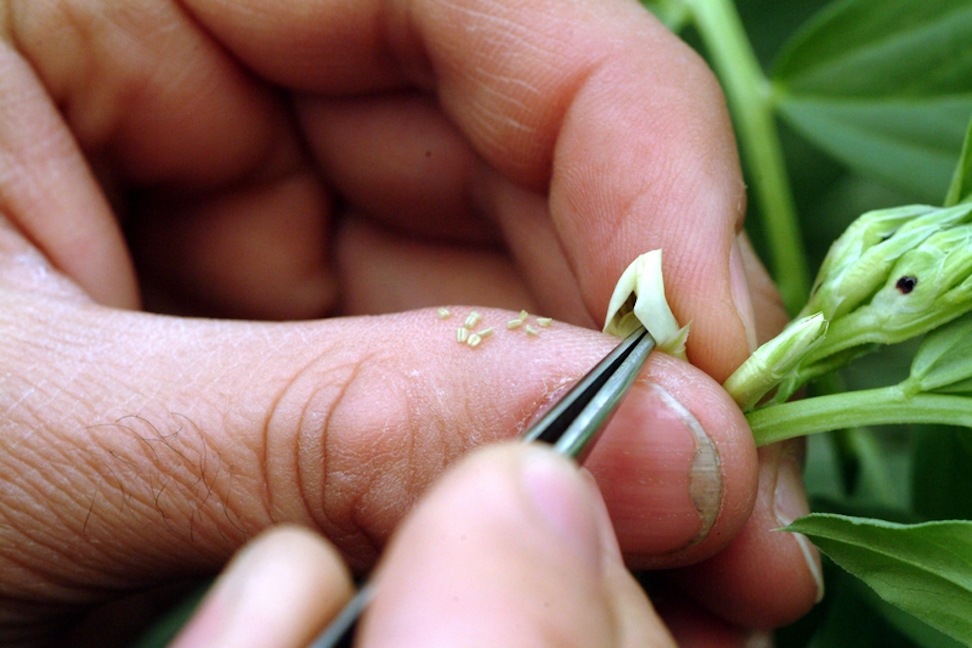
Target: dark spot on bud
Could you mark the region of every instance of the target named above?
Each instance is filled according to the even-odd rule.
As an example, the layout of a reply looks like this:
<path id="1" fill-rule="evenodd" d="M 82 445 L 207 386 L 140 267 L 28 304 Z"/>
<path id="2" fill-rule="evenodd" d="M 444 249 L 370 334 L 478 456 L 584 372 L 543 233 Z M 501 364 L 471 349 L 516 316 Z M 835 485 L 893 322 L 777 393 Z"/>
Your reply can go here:
<path id="1" fill-rule="evenodd" d="M 917 277 L 905 275 L 899 278 L 896 283 L 896 287 L 898 291 L 905 295 L 911 293 L 917 285 L 918 281 Z"/>

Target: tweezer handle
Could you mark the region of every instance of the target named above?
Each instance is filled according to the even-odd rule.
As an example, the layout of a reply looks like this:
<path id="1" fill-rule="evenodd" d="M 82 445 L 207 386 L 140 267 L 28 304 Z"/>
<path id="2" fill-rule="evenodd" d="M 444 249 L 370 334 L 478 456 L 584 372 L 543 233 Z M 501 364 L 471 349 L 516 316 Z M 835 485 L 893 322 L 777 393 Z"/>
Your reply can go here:
<path id="1" fill-rule="evenodd" d="M 634 381 L 655 346 L 655 340 L 644 327 L 639 327 L 619 344 L 544 415 L 520 436 L 524 442 L 545 442 L 553 445 L 556 452 L 582 461 L 593 447 L 602 428 Z M 350 648 L 358 620 L 374 596 L 376 586 L 368 581 L 308 648 Z"/>

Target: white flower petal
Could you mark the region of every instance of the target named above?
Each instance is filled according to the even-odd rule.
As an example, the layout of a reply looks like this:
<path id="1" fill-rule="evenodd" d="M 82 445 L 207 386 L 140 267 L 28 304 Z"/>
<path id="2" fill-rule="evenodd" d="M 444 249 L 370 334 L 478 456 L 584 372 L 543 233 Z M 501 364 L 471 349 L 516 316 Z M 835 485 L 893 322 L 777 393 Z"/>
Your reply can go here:
<path id="1" fill-rule="evenodd" d="M 642 324 L 654 338 L 659 348 L 671 354 L 681 357 L 685 356 L 684 348 L 688 333 L 688 326 L 680 327 L 669 306 L 665 294 L 662 266 L 662 251 L 658 249 L 640 255 L 623 272 L 612 295 L 605 320 L 604 331 L 619 337 L 625 337 Z"/>

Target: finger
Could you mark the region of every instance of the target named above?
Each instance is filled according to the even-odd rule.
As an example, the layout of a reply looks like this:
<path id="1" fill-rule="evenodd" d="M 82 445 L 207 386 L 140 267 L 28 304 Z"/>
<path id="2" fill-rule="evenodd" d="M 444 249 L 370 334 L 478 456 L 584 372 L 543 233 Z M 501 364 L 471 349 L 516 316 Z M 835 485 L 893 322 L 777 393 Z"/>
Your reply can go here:
<path id="1" fill-rule="evenodd" d="M 338 302 L 338 287 L 329 252 L 328 219 L 330 207 L 317 180 L 308 173 L 295 173 L 285 177 L 209 197 L 180 201 L 151 202 L 143 207 L 127 228 L 149 309 L 189 314 L 257 319 L 304 319 L 328 315 Z"/>
<path id="2" fill-rule="evenodd" d="M 11 168 L 0 175 L 0 208 L 62 270 L 101 302 L 130 307 L 137 304 L 134 276 L 117 222 L 96 180 L 110 193 L 132 244 L 143 285 L 151 300 L 175 304 L 184 310 L 248 317 L 286 318 L 320 316 L 335 304 L 335 287 L 327 260 L 327 196 L 307 164 L 278 91 L 260 85 L 175 3 L 141 2 L 124 6 L 100 3 L 22 3 L 5 14 L 11 47 L 4 46 L 3 59 L 12 72 L 3 76 L 6 115 L 0 122 L 0 145 Z M 264 244 L 272 237 L 278 246 Z"/>
<path id="3" fill-rule="evenodd" d="M 93 181 L 91 171 L 59 115 L 56 106 L 33 71 L 30 63 L 0 38 L 0 189 L 0 216 L 14 224 L 41 249 L 55 267 L 71 276 L 96 299 L 106 304 L 123 307 L 133 307 L 139 304 L 134 276 L 128 256 L 106 200 Z"/>
<path id="4" fill-rule="evenodd" d="M 304 648 L 351 596 L 351 579 L 337 552 L 319 537 L 306 530 L 295 527 L 279 527 L 266 532 L 250 543 L 232 560 L 173 644 L 176 648 L 274 648 Z"/>
<path id="5" fill-rule="evenodd" d="M 302 96 L 297 100 L 298 113 L 316 162 L 329 184 L 358 213 L 367 214 L 391 230 L 431 239 L 472 243 L 494 243 L 500 241 L 496 224 L 474 211 L 470 191 L 472 177 L 479 160 L 463 135 L 446 117 L 431 96 L 415 91 L 359 97 Z"/>
<path id="6" fill-rule="evenodd" d="M 624 568 L 604 505 L 591 481 L 584 480 L 573 464 L 544 448 L 510 445 L 477 453 L 449 472 L 411 516 L 394 541 L 377 577 L 377 595 L 363 624 L 361 642 L 365 646 L 401 645 L 526 646 L 653 646 L 674 645 L 644 595 Z"/>
<path id="7" fill-rule="evenodd" d="M 678 571 L 676 577 L 681 586 L 697 600 L 726 619 L 743 627 L 760 628 L 775 628 L 792 622 L 804 615 L 823 595 L 824 588 L 819 554 L 805 536 L 779 530 L 809 512 L 803 485 L 799 455 L 802 441 L 761 448 L 759 491 L 753 514 L 743 530 L 723 552 L 703 562 Z"/>
<path id="8" fill-rule="evenodd" d="M 733 245 L 744 212 L 743 188 L 728 120 L 716 82 L 699 58 L 635 3 L 578 3 L 416 2 L 394 6 L 358 2 L 353 9 L 322 0 L 315 3 L 274 3 L 275 16 L 256 25 L 248 17 L 269 12 L 263 2 L 232 3 L 199 1 L 191 4 L 196 15 L 243 60 L 269 78 L 307 90 L 329 93 L 396 88 L 408 83 L 434 87 L 440 105 L 479 155 L 500 172 L 507 185 L 550 191 L 548 209 L 589 316 L 599 321 L 623 266 L 647 248 L 663 247 L 674 310 L 682 321 L 692 321 L 695 333 L 688 345 L 692 361 L 721 380 L 748 355 L 754 334 L 745 282 Z M 513 224 L 507 225 L 509 238 L 519 236 Z M 309 71 L 306 61 L 327 62 Z"/>
<path id="9" fill-rule="evenodd" d="M 8 31 L 54 101 L 64 106 L 65 121 L 85 151 L 112 164 L 112 171 L 126 180 L 149 184 L 203 188 L 221 185 L 251 172 L 289 142 L 276 139 L 287 116 L 271 96 L 254 84 L 224 51 L 175 3 L 138 0 L 123 7 L 109 3 L 21 3 L 10 10 Z"/>
<path id="10" fill-rule="evenodd" d="M 724 552 L 704 562 L 676 572 L 675 578 L 685 590 L 726 619 L 742 627 L 774 628 L 799 618 L 821 599 L 824 587 L 818 552 L 803 535 L 785 533 L 778 530 L 809 511 L 801 475 L 802 440 L 762 449 L 759 454 L 759 489 L 753 514 L 740 534 Z M 775 335 L 787 321 L 775 290 L 746 238 L 743 234 L 739 243 L 756 312 L 760 313 L 758 335 L 760 343 Z"/>
<path id="11" fill-rule="evenodd" d="M 759 648 L 773 645 L 771 638 L 767 637 L 765 632 L 749 632 L 733 625 L 702 608 L 696 603 L 671 587 L 662 584 L 651 588 L 651 598 L 659 614 L 681 648 Z"/>
<path id="12" fill-rule="evenodd" d="M 763 344 L 779 333 L 790 320 L 776 287 L 752 246 L 747 234 L 743 231 L 737 238 L 740 262 L 751 299 L 756 323 L 755 333 L 757 344 Z"/>
<path id="13" fill-rule="evenodd" d="M 498 250 L 397 236 L 385 228 L 361 218 L 348 215 L 334 237 L 338 246 L 336 254 L 337 270 L 342 288 L 341 312 L 351 315 L 391 313 L 448 303 L 487 304 L 503 308 L 535 310 L 536 303 L 507 256 Z"/>
<path id="14" fill-rule="evenodd" d="M 734 432 L 749 429 L 733 403 L 709 391 L 710 383 L 700 371 L 662 354 L 655 354 L 647 369 L 644 381 L 638 383 L 627 398 L 635 402 L 621 405 L 586 463 L 599 481 L 629 563 L 640 568 L 664 568 L 693 563 L 718 551 L 743 528 L 753 504 L 756 464 L 750 434 Z"/>

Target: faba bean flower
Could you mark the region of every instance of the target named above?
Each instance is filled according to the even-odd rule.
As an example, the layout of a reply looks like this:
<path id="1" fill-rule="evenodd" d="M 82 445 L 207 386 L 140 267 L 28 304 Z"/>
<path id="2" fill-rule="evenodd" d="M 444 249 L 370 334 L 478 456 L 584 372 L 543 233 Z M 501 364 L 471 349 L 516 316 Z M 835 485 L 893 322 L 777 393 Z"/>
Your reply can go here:
<path id="1" fill-rule="evenodd" d="M 655 340 L 658 348 L 677 356 L 685 358 L 685 345 L 689 327 L 680 327 L 667 302 L 662 271 L 662 250 L 652 250 L 636 258 L 625 270 L 619 279 L 609 304 L 603 331 L 624 338 L 643 324 Z"/>

